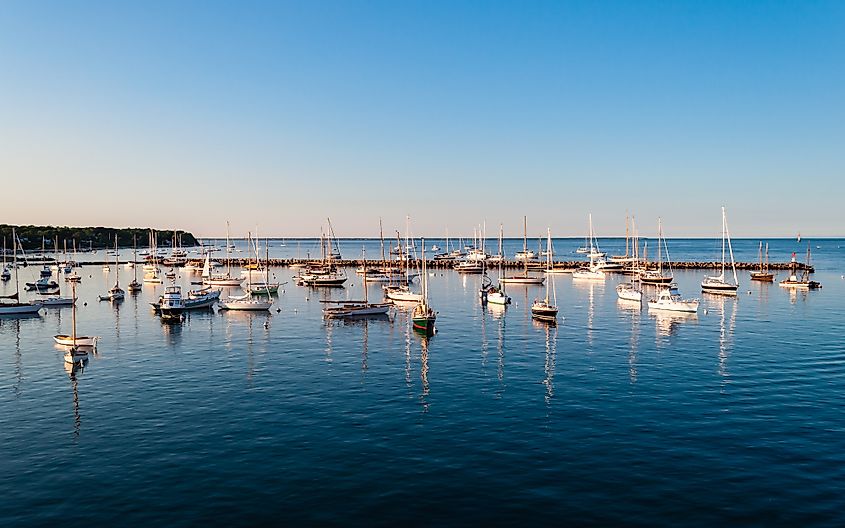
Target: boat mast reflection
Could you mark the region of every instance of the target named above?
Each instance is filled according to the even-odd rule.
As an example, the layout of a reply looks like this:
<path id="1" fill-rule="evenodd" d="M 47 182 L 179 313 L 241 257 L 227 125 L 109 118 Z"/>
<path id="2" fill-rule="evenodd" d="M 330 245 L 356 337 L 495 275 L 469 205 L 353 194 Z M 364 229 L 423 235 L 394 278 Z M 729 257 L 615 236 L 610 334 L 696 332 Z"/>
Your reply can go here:
<path id="1" fill-rule="evenodd" d="M 74 427 L 73 436 L 75 441 L 78 441 L 80 435 L 81 425 L 81 417 L 79 405 L 78 378 L 83 372 L 87 362 L 75 362 L 73 363 L 63 362 L 64 368 L 68 375 L 71 383 L 73 398 L 73 405 Z"/>
<path id="2" fill-rule="evenodd" d="M 554 380 L 556 361 L 557 325 L 543 324 L 545 335 L 545 347 L 544 378 L 543 383 L 546 390 L 544 397 L 546 405 L 550 405 L 552 399 L 554 395 Z"/>
<path id="3" fill-rule="evenodd" d="M 738 303 L 736 299 L 728 299 L 722 298 L 720 301 L 720 323 L 719 346 L 719 374 L 724 379 L 723 388 L 724 389 L 729 380 L 730 376 L 727 363 L 733 343 Z M 725 305 L 726 302 L 730 302 L 732 306 L 731 310 L 731 314 L 726 328 L 725 319 L 726 314 Z"/>

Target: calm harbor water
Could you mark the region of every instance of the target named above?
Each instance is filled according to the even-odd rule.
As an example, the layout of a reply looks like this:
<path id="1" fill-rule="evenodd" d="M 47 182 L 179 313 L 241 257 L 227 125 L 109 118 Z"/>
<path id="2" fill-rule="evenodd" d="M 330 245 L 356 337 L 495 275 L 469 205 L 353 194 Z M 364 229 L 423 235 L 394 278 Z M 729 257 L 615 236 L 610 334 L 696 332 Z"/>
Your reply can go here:
<path id="1" fill-rule="evenodd" d="M 323 321 L 320 300 L 362 297 L 361 283 L 350 269 L 350 287 L 320 291 L 286 284 L 268 314 L 193 312 L 181 325 L 162 324 L 149 308 L 164 286 L 148 286 L 118 305 L 95 301 L 115 280 L 98 266 L 83 267 L 78 316 L 80 332 L 102 336 L 98 351 L 81 371 L 69 372 L 50 337 L 70 329 L 70 309 L 49 309 L 40 318 L 0 319 L 0 499 L 2 525 L 196 524 L 465 524 L 470 523 L 675 524 L 711 526 L 716 523 L 842 525 L 845 521 L 845 405 L 845 346 L 842 339 L 845 290 L 845 239 L 810 240 L 821 291 L 795 293 L 772 285 L 751 283 L 743 271 L 738 298 L 700 296 L 698 285 L 704 272 L 676 272 L 682 294 L 702 297 L 701 311 L 695 316 L 659 315 L 618 302 L 614 287 L 623 277 L 611 277 L 604 283 L 579 282 L 566 275 L 554 278 L 562 322 L 554 328 L 531 321 L 528 306 L 545 291 L 537 287 L 509 287 L 514 303 L 505 310 L 478 304 L 479 277 L 439 270 L 430 277 L 431 302 L 438 311 L 438 333 L 426 342 L 410 330 L 408 311 L 398 310 L 393 318 L 343 323 Z M 714 260 L 716 244 L 713 240 L 671 240 L 670 249 L 674 260 Z M 807 241 L 772 240 L 772 260 L 786 261 L 794 250 L 802 261 Z M 734 241 L 738 260 L 756 260 L 757 241 Z M 294 256 L 296 241 L 288 241 L 271 256 Z M 344 241 L 343 253 L 360 254 L 361 241 Z M 579 240 L 555 242 L 560 253 L 573 252 Z M 287 281 L 295 270 L 273 269 L 278 279 Z M 121 282 L 129 282 L 132 272 L 121 267 Z M 378 241 L 368 240 L 367 253 L 378 251 Z M 20 272 L 27 281 L 37 272 L 31 268 Z M 380 296 L 373 284 L 370 299 Z"/>

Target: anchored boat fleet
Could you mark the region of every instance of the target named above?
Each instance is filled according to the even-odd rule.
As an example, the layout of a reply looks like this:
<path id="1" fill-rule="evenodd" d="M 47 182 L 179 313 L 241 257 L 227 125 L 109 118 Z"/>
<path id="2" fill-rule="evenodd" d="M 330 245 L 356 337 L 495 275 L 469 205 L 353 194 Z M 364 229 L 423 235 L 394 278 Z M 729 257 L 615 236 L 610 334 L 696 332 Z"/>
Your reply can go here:
<path id="1" fill-rule="evenodd" d="M 682 296 L 674 279 L 662 221 L 658 218 L 655 259 L 649 263 L 647 241 L 641 246 L 636 221 L 626 219 L 625 255 L 608 256 L 599 248 L 590 214 L 585 244 L 576 251 L 587 259 L 578 269 L 567 269 L 555 264 L 551 230 L 546 230 L 546 244 L 535 252 L 528 248 L 527 217 L 523 218 L 523 248 L 514 255 L 523 271 L 511 275 L 504 272 L 503 227 L 499 226 L 497 254 L 490 255 L 485 247 L 484 229 L 478 229 L 472 245 L 452 249 L 447 230 L 445 251 L 433 255 L 434 263 L 449 262 L 457 273 L 482 275 L 478 298 L 483 305 L 508 306 L 512 301 L 505 288 L 518 285 L 544 286 L 544 295 L 529 306 L 532 319 L 554 325 L 559 319 L 555 275 L 569 272 L 573 281 L 605 281 L 609 273 L 623 273 L 631 278 L 615 286 L 619 303 L 646 304 L 649 311 L 697 313 L 701 300 Z M 145 252 L 143 285 L 154 287 L 169 280 L 151 310 L 164 321 L 178 322 L 191 310 L 270 311 L 281 284 L 270 276 L 269 241 L 265 239 L 264 262 L 260 259 L 259 236 L 247 235 L 248 258 L 239 277 L 233 274 L 228 221 L 224 264 L 212 257 L 217 248 L 204 246 L 202 260 L 192 259 L 177 245 L 175 234 L 171 256 L 161 258 L 154 233 L 150 233 L 149 250 Z M 383 283 L 384 301 L 370 302 L 367 288 L 363 287 L 363 300 L 324 300 L 323 315 L 327 320 L 366 317 L 388 317 L 394 309 L 409 308 L 414 330 L 425 336 L 433 336 L 438 313 L 430 304 L 425 239 L 420 239 L 420 256 L 407 219 L 404 243 L 397 230 L 395 247 L 386 248 L 382 232 L 380 265 L 369 267 L 362 247 L 361 266 L 356 270 L 364 286 L 370 282 Z M 98 337 L 77 334 L 76 287 L 82 277 L 72 272 L 76 262 L 49 267 L 45 264 L 36 280 L 25 285 L 41 297 L 26 302 L 20 299 L 19 261 L 27 258 L 13 228 L 11 263 L 7 258 L 6 240 L 4 236 L 2 282 L 14 281 L 14 293 L 0 296 L 0 316 L 38 315 L 45 309 L 72 307 L 71 333 L 54 336 L 56 344 L 67 348 L 64 359 L 70 363 L 85 361 L 88 350 L 96 346 Z M 343 288 L 349 278 L 340 262 L 340 251 L 330 219 L 327 230 L 320 236 L 320 257 L 292 265 L 298 272 L 293 278 L 295 285 L 312 288 Z M 740 285 L 724 206 L 721 211 L 721 241 L 718 274 L 704 276 L 700 285 L 703 294 L 736 296 Z M 805 264 L 800 265 L 793 252 L 789 276 L 778 283 L 781 288 L 810 290 L 822 287 L 818 281 L 810 280 L 810 251 L 808 246 Z M 120 265 L 115 237 L 114 264 L 114 286 L 98 297 L 101 302 L 121 303 L 127 294 L 120 286 Z M 749 274 L 752 281 L 775 282 L 768 261 L 768 244 L 759 243 L 759 268 Z M 137 241 L 133 240 L 133 260 L 123 266 L 133 270 L 133 280 L 127 287 L 132 295 L 143 289 L 137 278 Z M 195 288 L 186 292 L 176 283 L 177 267 L 187 274 L 200 273 Z M 71 297 L 61 296 L 61 281 L 70 283 Z M 244 294 L 221 296 L 225 288 L 241 288 Z M 496 284 L 488 274 L 489 269 L 498 269 Z M 111 266 L 105 265 L 104 272 L 111 273 Z M 163 275 L 161 266 L 171 267 Z M 223 264 L 225 272 L 214 271 Z"/>

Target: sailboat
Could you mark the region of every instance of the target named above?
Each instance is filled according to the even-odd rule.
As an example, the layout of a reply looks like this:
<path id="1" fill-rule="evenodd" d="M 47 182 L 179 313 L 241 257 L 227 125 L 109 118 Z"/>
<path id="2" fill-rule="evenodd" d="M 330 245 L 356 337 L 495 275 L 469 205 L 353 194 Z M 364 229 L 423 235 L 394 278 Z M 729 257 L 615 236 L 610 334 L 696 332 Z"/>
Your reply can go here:
<path id="1" fill-rule="evenodd" d="M 681 296 L 675 283 L 658 284 L 659 288 L 655 297 L 648 299 L 647 304 L 649 310 L 670 311 L 674 312 L 693 313 L 697 312 L 699 305 L 699 299 L 686 299 Z M 670 264 L 670 275 L 671 273 L 671 262 L 669 258 L 668 245 L 664 239 L 663 244 L 667 260 Z M 662 224 L 659 218 L 658 241 L 662 236 Z"/>
<path id="2" fill-rule="evenodd" d="M 19 242 L 16 235 L 15 228 L 12 228 L 13 248 L 13 262 L 15 285 L 15 294 L 0 297 L 0 316 L 5 315 L 40 315 L 40 310 L 42 306 L 41 302 L 37 301 L 26 303 L 20 302 L 20 295 L 18 271 L 17 258 L 17 249 Z M 9 300 L 12 302 L 5 302 Z"/>
<path id="3" fill-rule="evenodd" d="M 511 303 L 511 298 L 505 293 L 505 284 L 500 280 L 499 286 L 493 286 L 492 281 L 487 275 L 485 271 L 482 281 L 482 286 L 479 292 L 482 304 L 486 303 L 504 306 Z M 502 255 L 503 227 L 500 223 L 499 238 L 499 257 Z M 501 279 L 503 275 L 503 258 L 497 258 L 497 261 L 499 266 L 498 275 Z"/>
<path id="4" fill-rule="evenodd" d="M 136 237 L 137 236 L 133 235 L 133 259 L 132 263 L 133 275 L 133 279 L 127 286 L 127 290 L 131 293 L 137 293 L 142 289 L 142 285 L 137 281 L 137 269 L 135 265 L 137 258 L 137 242 Z"/>
<path id="5" fill-rule="evenodd" d="M 769 266 L 768 243 L 766 243 L 765 252 L 765 263 L 763 257 L 763 244 L 761 240 L 759 247 L 759 270 L 750 272 L 750 280 L 764 282 L 774 282 L 774 274 L 769 271 Z"/>
<path id="6" fill-rule="evenodd" d="M 228 296 L 226 300 L 222 301 L 218 301 L 218 306 L 223 310 L 254 311 L 262 311 L 269 310 L 272 305 L 272 300 L 254 299 L 251 289 L 251 275 L 248 275 L 246 293 L 241 296 Z M 251 240 L 251 232 L 248 236 L 248 240 Z M 252 245 L 250 241 L 248 248 Z"/>
<path id="7" fill-rule="evenodd" d="M 0 273 L 0 279 L 4 282 L 8 282 L 11 278 L 11 273 L 9 270 L 7 263 L 6 237 L 4 235 L 3 240 L 3 266 L 2 273 Z"/>
<path id="8" fill-rule="evenodd" d="M 401 280 L 401 284 L 388 284 L 383 287 L 385 297 L 393 301 L 404 302 L 419 303 L 422 299 L 422 293 L 418 293 L 411 291 L 410 286 L 412 279 L 410 272 L 410 259 L 406 258 L 402 258 L 403 256 L 399 239 L 399 233 L 397 230 L 397 243 L 400 248 L 399 259 L 400 265 L 404 276 Z M 409 232 L 409 217 L 406 217 L 406 247 L 408 246 Z M 394 277 L 392 273 L 386 276 L 390 279 Z M 365 265 L 365 278 L 369 276 L 366 273 L 366 262 Z"/>
<path id="9" fill-rule="evenodd" d="M 70 338 L 70 348 L 64 353 L 64 362 L 71 364 L 76 364 L 85 362 L 88 358 L 88 350 L 82 346 L 95 346 L 97 337 L 84 337 L 84 342 L 80 343 L 77 335 L 76 326 L 76 306 L 74 302 L 72 310 L 72 332 Z M 76 283 L 72 283 L 72 295 L 75 302 L 76 296 Z M 65 338 L 68 336 L 54 336 L 54 340 L 58 343 L 60 338 Z M 87 345 L 90 341 L 91 345 Z"/>
<path id="10" fill-rule="evenodd" d="M 810 247 L 808 243 L 807 252 L 807 261 L 802 270 L 801 277 L 797 277 L 797 271 L 798 265 L 796 259 L 796 255 L 793 251 L 790 267 L 790 274 L 788 278 L 783 280 L 779 283 L 780 287 L 795 289 L 806 289 L 808 290 L 821 288 L 821 284 L 817 281 L 809 280 Z"/>
<path id="11" fill-rule="evenodd" d="M 149 252 L 149 264 L 145 264 L 144 267 L 145 274 L 143 278 L 143 283 L 156 284 L 161 284 L 162 282 L 160 275 L 160 271 L 157 260 L 157 244 L 155 230 L 150 230 L 149 237 L 149 243 L 150 247 Z"/>
<path id="12" fill-rule="evenodd" d="M 76 347 L 95 347 L 98 339 L 100 339 L 96 336 L 81 336 L 77 335 L 76 326 L 76 307 L 75 303 L 77 299 L 76 294 L 76 284 L 72 281 L 71 286 L 72 298 L 73 302 L 72 311 L 72 332 L 70 335 L 62 334 L 54 335 L 53 338 L 56 344 L 63 346 Z"/>
<path id="13" fill-rule="evenodd" d="M 540 285 L 544 283 L 546 277 L 529 275 L 528 270 L 528 258 L 522 258 L 524 269 L 523 274 L 518 274 L 508 277 L 501 276 L 499 280 L 502 284 L 510 283 L 515 284 Z M 523 221 L 524 227 L 523 254 L 527 256 L 527 217 L 524 216 Z"/>
<path id="14" fill-rule="evenodd" d="M 125 291 L 120 288 L 119 281 L 119 259 L 117 249 L 118 245 L 117 234 L 115 234 L 115 267 L 116 281 L 114 286 L 104 295 L 99 296 L 99 301 L 122 301 L 125 296 Z"/>
<path id="15" fill-rule="evenodd" d="M 363 263 L 365 268 L 362 282 L 364 297 L 363 301 L 350 300 L 344 301 L 335 301 L 327 300 L 322 302 L 337 305 L 335 306 L 328 306 L 323 309 L 323 315 L 327 318 L 340 318 L 383 315 L 387 315 L 392 304 L 387 302 L 383 303 L 370 303 L 368 300 L 368 289 L 365 278 L 366 276 L 366 260 L 365 251 L 362 247 Z"/>
<path id="16" fill-rule="evenodd" d="M 717 276 L 706 276 L 701 284 L 702 292 L 714 294 L 727 295 L 736 295 L 738 287 L 738 281 L 729 232 L 726 217 L 725 208 L 722 206 L 722 240 L 721 263 L 721 273 Z M 726 255 L 726 244 L 729 252 L 733 274 L 733 282 L 728 282 L 725 277 Z"/>
<path id="17" fill-rule="evenodd" d="M 627 231 L 628 223 L 626 221 L 626 261 L 632 263 L 633 267 L 631 268 L 632 274 L 630 281 L 618 284 L 616 288 L 618 298 L 625 301 L 632 301 L 640 304 L 642 300 L 642 289 L 640 284 L 639 269 L 639 259 L 638 252 L 639 250 L 637 233 L 634 221 L 632 219 L 632 228 L 631 239 L 633 242 L 633 256 L 627 260 L 628 251 Z"/>
<path id="18" fill-rule="evenodd" d="M 433 334 L 437 313 L 428 305 L 428 275 L 426 271 L 425 244 L 422 238 L 422 287 L 423 299 L 415 308 L 412 314 L 412 324 L 415 331 L 428 336 Z"/>
<path id="19" fill-rule="evenodd" d="M 633 262 L 635 257 L 631 256 L 631 246 L 633 222 L 629 215 L 626 215 L 626 233 L 625 237 L 626 243 L 625 255 L 615 255 L 608 258 L 608 263 L 625 264 L 629 264 Z"/>
<path id="20" fill-rule="evenodd" d="M 605 254 L 599 250 L 597 242 L 594 235 L 592 223 L 592 216 L 590 212 L 589 217 L 588 251 L 586 253 L 590 263 L 585 267 L 575 270 L 572 274 L 573 279 L 601 280 L 605 280 L 606 276 L 603 270 L 605 263 L 604 258 Z"/>
<path id="21" fill-rule="evenodd" d="M 533 318 L 542 321 L 553 323 L 557 322 L 558 309 L 556 303 L 556 290 L 554 286 L 554 277 L 552 276 L 549 281 L 552 285 L 552 299 L 550 303 L 549 294 L 549 283 L 546 284 L 546 292 L 545 299 L 541 300 L 535 300 L 531 307 L 531 313 Z M 551 267 L 552 250 L 551 241 L 550 228 L 547 228 L 547 265 Z"/>
<path id="22" fill-rule="evenodd" d="M 232 246 L 230 242 L 229 221 L 227 221 L 226 236 L 226 275 L 214 275 L 210 273 L 207 277 L 203 274 L 202 284 L 208 286 L 240 286 L 244 279 L 232 277 L 231 272 L 231 262 L 230 253 Z M 206 263 L 210 265 L 210 260 L 207 253 Z"/>
<path id="23" fill-rule="evenodd" d="M 644 269 L 640 270 L 639 277 L 641 284 L 654 285 L 665 285 L 673 283 L 673 276 L 671 268 L 671 264 L 668 251 L 668 246 L 662 232 L 662 219 L 658 217 L 657 258 L 657 270 L 648 270 L 647 254 L 645 257 L 645 265 Z M 670 267 L 669 274 L 665 275 L 663 269 L 663 264 L 661 248 L 661 240 L 663 243 L 663 250 L 665 251 L 667 263 Z"/>
<path id="24" fill-rule="evenodd" d="M 321 231 L 321 237 L 320 241 L 322 262 L 319 264 L 310 265 L 300 272 L 295 278 L 298 285 L 318 287 L 340 287 L 346 282 L 347 278 L 344 272 L 335 265 L 334 260 L 340 258 L 339 248 L 335 240 L 335 247 L 332 249 L 332 240 L 334 237 L 334 232 L 330 219 L 327 219 L 328 225 L 328 233 L 324 236 Z"/>
<path id="25" fill-rule="evenodd" d="M 265 239 L 265 263 L 263 267 L 264 276 L 262 282 L 254 283 L 249 286 L 249 291 L 254 294 L 261 295 L 269 295 L 277 293 L 281 284 L 278 282 L 269 282 L 269 239 Z M 258 261 L 258 249 L 257 245 L 255 249 L 256 255 L 256 261 Z"/>

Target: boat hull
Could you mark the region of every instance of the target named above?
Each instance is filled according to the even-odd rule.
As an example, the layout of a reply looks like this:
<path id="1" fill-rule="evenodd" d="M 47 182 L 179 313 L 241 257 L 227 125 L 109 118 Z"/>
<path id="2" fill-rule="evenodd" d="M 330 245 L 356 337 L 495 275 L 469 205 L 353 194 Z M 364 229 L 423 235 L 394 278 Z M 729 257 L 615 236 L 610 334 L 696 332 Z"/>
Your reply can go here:
<path id="1" fill-rule="evenodd" d="M 68 335 L 63 335 L 54 335 L 53 338 L 56 344 L 63 346 L 75 346 L 95 347 L 98 339 L 98 336 L 77 336 L 75 342 L 72 336 Z"/>
<path id="2" fill-rule="evenodd" d="M 770 273 L 762 272 L 752 272 L 750 275 L 750 279 L 754 281 L 763 282 L 774 282 L 774 274 Z"/>
<path id="3" fill-rule="evenodd" d="M 687 313 L 696 313 L 698 309 L 699 303 L 696 301 L 684 301 L 662 302 L 648 301 L 648 306 L 649 310 L 657 310 Z"/>
<path id="4" fill-rule="evenodd" d="M 514 276 L 510 277 L 502 277 L 498 280 L 502 283 L 509 284 L 539 285 L 541 285 L 545 282 L 545 277 L 519 276 Z"/>
<path id="5" fill-rule="evenodd" d="M 244 311 L 266 311 L 270 309 L 273 302 L 249 300 L 235 300 L 233 301 L 218 301 L 218 304 L 221 310 Z"/>
<path id="6" fill-rule="evenodd" d="M 36 304 L 24 303 L 2 303 L 0 306 L 0 316 L 5 315 L 17 315 L 38 314 L 42 307 L 40 303 Z"/>

